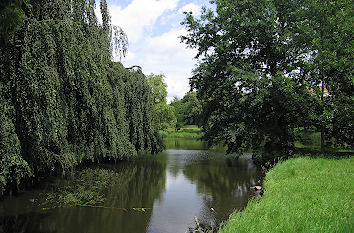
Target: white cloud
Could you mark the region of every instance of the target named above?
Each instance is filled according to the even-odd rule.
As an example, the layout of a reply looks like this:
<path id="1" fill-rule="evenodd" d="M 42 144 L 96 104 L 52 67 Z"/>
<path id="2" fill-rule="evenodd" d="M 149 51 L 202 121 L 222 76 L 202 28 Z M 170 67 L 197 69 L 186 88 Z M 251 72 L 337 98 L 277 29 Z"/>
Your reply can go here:
<path id="1" fill-rule="evenodd" d="M 193 3 L 189 3 L 178 10 L 178 13 L 183 14 L 185 12 L 192 12 L 194 16 L 195 15 L 200 15 L 201 11 L 201 7 L 198 5 Z"/>
<path id="2" fill-rule="evenodd" d="M 200 14 L 202 8 L 194 2 L 184 5 L 181 5 L 182 0 L 131 0 L 131 2 L 123 7 L 118 4 L 112 3 L 108 6 L 112 25 L 120 26 L 124 30 L 128 37 L 129 41 L 128 55 L 121 60 L 124 66 L 129 67 L 133 65 L 138 65 L 142 67 L 143 72 L 147 75 L 151 73 L 158 74 L 163 73 L 166 77 L 165 81 L 168 86 L 168 102 L 175 96 L 182 98 L 185 93 L 189 91 L 189 79 L 191 76 L 191 72 L 196 62 L 193 58 L 196 54 L 196 50 L 187 49 L 185 44 L 180 43 L 179 36 L 188 32 L 180 25 L 184 11 L 191 11 L 196 15 Z M 100 19 L 99 7 L 99 2 L 96 8 L 96 14 Z M 115 60 L 120 60 L 116 57 Z"/>
<path id="3" fill-rule="evenodd" d="M 165 74 L 168 87 L 167 89 L 169 97 L 177 96 L 181 99 L 185 93 L 189 91 L 189 82 L 188 78 L 191 76 L 191 72 L 194 67 L 194 62 L 193 58 L 196 54 L 196 51 L 191 49 L 186 49 L 186 45 L 180 43 L 179 35 L 186 34 L 186 29 L 171 29 L 170 31 L 166 32 L 159 36 L 153 37 L 148 37 L 145 42 L 144 45 L 139 48 L 131 48 L 136 56 L 135 59 L 123 59 L 123 63 L 127 66 L 138 64 L 142 67 L 144 73 L 147 74 L 153 73 L 157 74 L 161 73 Z"/>
<path id="4" fill-rule="evenodd" d="M 112 25 L 118 25 L 125 31 L 128 36 L 130 42 L 136 42 L 142 39 L 145 34 L 146 29 L 151 31 L 156 21 L 161 15 L 167 11 L 175 9 L 179 0 L 159 0 L 161 1 L 153 0 L 133 0 L 127 7 L 123 9 L 119 6 L 115 5 L 109 5 L 109 11 L 111 18 Z"/>
<path id="5" fill-rule="evenodd" d="M 135 53 L 131 51 L 128 51 L 127 55 L 125 59 L 128 61 L 134 61 L 136 58 L 137 57 Z"/>

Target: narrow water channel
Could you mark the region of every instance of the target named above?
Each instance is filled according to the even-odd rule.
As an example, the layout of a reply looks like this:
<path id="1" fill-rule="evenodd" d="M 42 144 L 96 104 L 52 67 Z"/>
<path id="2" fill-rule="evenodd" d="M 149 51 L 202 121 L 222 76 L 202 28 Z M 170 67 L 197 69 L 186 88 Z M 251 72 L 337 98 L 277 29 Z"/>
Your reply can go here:
<path id="1" fill-rule="evenodd" d="M 226 156 L 222 148 L 207 150 L 204 142 L 191 139 L 170 139 L 166 141 L 167 150 L 157 155 L 141 155 L 132 161 L 116 164 L 117 169 L 123 170 L 129 175 L 124 183 L 111 188 L 104 206 L 128 209 L 113 209 L 82 207 L 72 207 L 44 210 L 31 201 L 40 193 L 46 191 L 44 187 L 24 192 L 12 197 L 5 197 L 0 203 L 0 233 L 18 232 L 29 233 L 64 233 L 68 232 L 79 233 L 98 233 L 102 232 L 131 233 L 147 232 L 156 233 L 172 233 L 185 232 L 196 227 L 194 217 L 196 216 L 200 223 L 215 227 L 227 219 L 235 209 L 240 210 L 244 208 L 253 194 L 249 187 L 256 184 L 262 175 L 253 164 L 251 160 L 247 155 L 242 158 L 235 159 L 231 156 Z M 132 208 L 147 208 L 142 211 L 135 210 Z"/>

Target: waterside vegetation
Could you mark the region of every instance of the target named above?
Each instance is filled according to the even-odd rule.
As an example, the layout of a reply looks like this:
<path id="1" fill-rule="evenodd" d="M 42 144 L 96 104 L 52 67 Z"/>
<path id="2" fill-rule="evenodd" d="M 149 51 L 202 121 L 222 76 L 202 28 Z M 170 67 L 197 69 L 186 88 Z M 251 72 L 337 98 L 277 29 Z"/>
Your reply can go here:
<path id="1" fill-rule="evenodd" d="M 76 170 L 73 175 L 73 178 L 66 180 L 62 180 L 60 184 L 54 184 L 51 192 L 43 193 L 37 203 L 44 208 L 54 208 L 66 206 L 85 205 L 90 206 L 102 204 L 106 199 L 108 190 L 116 185 L 125 186 L 125 182 L 129 180 L 130 175 L 123 171 L 118 171 L 110 169 L 100 168 L 86 168 L 83 170 Z"/>
<path id="2" fill-rule="evenodd" d="M 7 17 L 13 19 L 12 14 L 7 15 L 6 12 L 18 13 L 19 20 L 13 30 L 2 31 L 0 50 L 0 155 L 0 196 L 4 190 L 16 189 L 27 181 L 55 171 L 62 174 L 68 174 L 80 163 L 96 163 L 104 161 L 114 161 L 130 158 L 140 152 L 156 153 L 163 148 L 158 133 L 158 126 L 154 119 L 153 96 L 145 76 L 140 69 L 127 69 L 119 62 L 112 62 L 112 51 L 121 57 L 127 53 L 128 39 L 124 32 L 118 27 L 111 24 L 105 0 L 100 1 L 102 23 L 98 22 L 95 12 L 97 1 L 87 0 L 61 1 L 63 0 L 41 1 L 28 0 L 30 1 L 16 1 L 16 5 L 7 0 L 1 11 L 4 18 L 1 23 L 5 22 Z"/>

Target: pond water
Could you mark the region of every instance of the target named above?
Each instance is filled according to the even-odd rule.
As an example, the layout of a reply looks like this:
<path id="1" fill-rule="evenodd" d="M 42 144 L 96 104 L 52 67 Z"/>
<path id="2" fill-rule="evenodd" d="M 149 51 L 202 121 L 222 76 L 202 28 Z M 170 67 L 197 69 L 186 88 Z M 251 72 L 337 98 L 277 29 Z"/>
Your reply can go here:
<path id="1" fill-rule="evenodd" d="M 52 186 L 43 185 L 30 191 L 23 192 L 15 196 L 5 197 L 0 203 L 0 232 L 57 233 L 71 232 L 78 233 L 96 233 L 105 232 L 128 233 L 150 232 L 155 233 L 172 233 L 185 232 L 196 227 L 195 215 L 201 224 L 215 227 L 227 219 L 233 211 L 243 209 L 253 194 L 249 187 L 257 184 L 262 177 L 261 173 L 253 164 L 250 157 L 246 155 L 238 159 L 225 155 L 223 148 L 214 148 L 207 151 L 205 142 L 191 139 L 166 139 L 167 150 L 157 155 L 141 155 L 132 161 L 123 162 L 112 166 L 129 174 L 123 183 L 111 188 L 104 206 L 115 207 L 110 209 L 85 207 L 69 207 L 44 210 L 33 202 L 39 194 Z M 146 208 L 144 212 L 140 208 Z"/>

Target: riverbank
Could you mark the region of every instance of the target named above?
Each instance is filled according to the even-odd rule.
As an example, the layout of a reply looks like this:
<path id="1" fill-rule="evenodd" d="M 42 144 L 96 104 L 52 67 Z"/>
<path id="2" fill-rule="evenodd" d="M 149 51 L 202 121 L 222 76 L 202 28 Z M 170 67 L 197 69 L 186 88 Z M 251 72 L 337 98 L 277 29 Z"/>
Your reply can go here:
<path id="1" fill-rule="evenodd" d="M 194 125 L 188 125 L 188 126 L 178 129 L 178 130 L 170 128 L 165 131 L 162 131 L 160 132 L 162 137 L 165 138 L 191 138 L 198 139 L 202 138 L 203 134 L 202 130 L 196 126 Z"/>
<path id="2" fill-rule="evenodd" d="M 338 159 L 311 158 L 303 157 L 288 160 L 277 165 L 267 173 L 264 183 L 265 192 L 261 201 L 251 201 L 243 211 L 234 213 L 231 219 L 222 228 L 220 232 L 224 233 L 233 232 L 321 232 L 354 232 L 354 226 L 354 158 Z"/>

